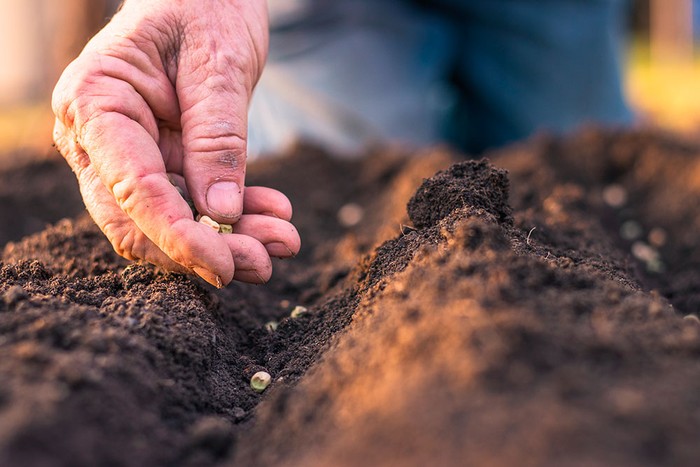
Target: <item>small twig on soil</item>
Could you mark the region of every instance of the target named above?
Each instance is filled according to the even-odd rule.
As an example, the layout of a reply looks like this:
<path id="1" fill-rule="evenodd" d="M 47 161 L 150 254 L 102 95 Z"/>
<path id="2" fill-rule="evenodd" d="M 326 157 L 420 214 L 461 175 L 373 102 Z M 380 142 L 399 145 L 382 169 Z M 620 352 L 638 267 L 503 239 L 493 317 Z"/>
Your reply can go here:
<path id="1" fill-rule="evenodd" d="M 529 247 L 530 245 L 530 241 L 531 235 L 536 228 L 537 227 L 533 227 L 529 232 L 526 239 L 526 243 Z"/>
<path id="2" fill-rule="evenodd" d="M 417 231 L 417 229 L 408 225 L 400 224 L 400 231 L 402 235 L 406 235 L 409 233 Z"/>

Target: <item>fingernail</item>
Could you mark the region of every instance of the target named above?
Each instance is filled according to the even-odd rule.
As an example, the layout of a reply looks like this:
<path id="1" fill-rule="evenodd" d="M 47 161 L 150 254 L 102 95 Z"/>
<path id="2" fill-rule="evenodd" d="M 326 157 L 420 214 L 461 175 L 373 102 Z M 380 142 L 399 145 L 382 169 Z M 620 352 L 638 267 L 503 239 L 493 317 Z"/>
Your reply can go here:
<path id="1" fill-rule="evenodd" d="M 264 284 L 267 282 L 263 278 L 257 271 L 253 270 L 237 270 L 234 277 L 236 280 L 257 285 Z"/>
<path id="2" fill-rule="evenodd" d="M 273 257 L 283 258 L 290 257 L 295 257 L 294 253 L 282 242 L 272 242 L 265 245 L 265 247 L 269 255 Z"/>
<path id="3" fill-rule="evenodd" d="M 238 220 L 242 212 L 242 206 L 243 202 L 241 188 L 237 183 L 228 181 L 223 181 L 215 183 L 209 187 L 206 197 L 208 209 L 212 213 L 229 220 Z"/>
<path id="4" fill-rule="evenodd" d="M 192 270 L 200 277 L 210 284 L 218 288 L 223 288 L 223 284 L 221 278 L 217 275 L 213 273 L 206 269 L 198 267 L 193 267 Z"/>
<path id="5" fill-rule="evenodd" d="M 257 273 L 257 271 L 254 271 L 255 275 L 257 276 L 260 281 L 260 284 L 264 284 L 268 281 L 266 281 Z"/>

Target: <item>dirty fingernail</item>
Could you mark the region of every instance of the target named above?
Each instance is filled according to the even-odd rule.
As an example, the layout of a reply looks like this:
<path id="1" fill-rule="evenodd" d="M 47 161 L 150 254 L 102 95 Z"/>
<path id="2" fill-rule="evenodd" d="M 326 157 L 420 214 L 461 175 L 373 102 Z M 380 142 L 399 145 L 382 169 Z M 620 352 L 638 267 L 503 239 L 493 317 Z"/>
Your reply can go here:
<path id="1" fill-rule="evenodd" d="M 260 282 L 260 284 L 265 284 L 267 281 L 262 278 L 256 271 L 254 271 L 255 275 L 256 275 Z"/>
<path id="2" fill-rule="evenodd" d="M 217 275 L 204 268 L 197 267 L 193 267 L 192 270 L 200 277 L 210 284 L 218 288 L 222 288 L 223 284 L 221 278 Z"/>
<path id="3" fill-rule="evenodd" d="M 243 199 L 241 189 L 238 183 L 223 181 L 215 183 L 209 187 L 206 197 L 207 205 L 210 212 L 229 220 L 237 220 L 240 216 L 242 212 Z"/>
<path id="4" fill-rule="evenodd" d="M 235 276 L 234 276 L 236 280 L 253 284 L 264 284 L 268 282 L 256 271 L 254 270 L 237 270 Z"/>
<path id="5" fill-rule="evenodd" d="M 293 252 L 282 242 L 272 242 L 265 245 L 265 247 L 269 255 L 273 257 L 283 258 L 295 256 Z"/>

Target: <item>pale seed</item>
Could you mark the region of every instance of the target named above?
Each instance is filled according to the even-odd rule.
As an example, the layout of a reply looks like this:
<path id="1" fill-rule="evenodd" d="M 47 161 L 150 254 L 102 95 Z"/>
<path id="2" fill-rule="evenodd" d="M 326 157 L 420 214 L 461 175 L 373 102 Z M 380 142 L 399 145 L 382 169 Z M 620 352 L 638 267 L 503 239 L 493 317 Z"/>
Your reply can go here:
<path id="1" fill-rule="evenodd" d="M 307 308 L 302 306 L 296 306 L 292 311 L 289 316 L 294 319 L 298 318 L 309 311 L 308 310 Z"/>
<path id="2" fill-rule="evenodd" d="M 220 229 L 220 224 L 212 219 L 208 216 L 204 215 L 199 217 L 198 222 L 199 222 L 206 225 L 210 227 L 218 232 Z"/>
<path id="3" fill-rule="evenodd" d="M 253 375 L 250 381 L 250 385 L 253 390 L 261 394 L 269 385 L 271 381 L 271 375 L 264 371 L 259 371 Z"/>

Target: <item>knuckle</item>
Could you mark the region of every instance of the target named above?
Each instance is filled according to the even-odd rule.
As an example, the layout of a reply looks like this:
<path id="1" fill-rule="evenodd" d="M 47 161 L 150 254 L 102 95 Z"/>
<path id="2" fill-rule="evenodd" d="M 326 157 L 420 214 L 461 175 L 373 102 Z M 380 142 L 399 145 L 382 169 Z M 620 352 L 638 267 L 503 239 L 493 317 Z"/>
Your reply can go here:
<path id="1" fill-rule="evenodd" d="M 87 139 L 96 139 L 101 137 L 105 128 L 99 124 L 101 117 L 106 113 L 99 105 L 94 102 L 84 102 L 88 99 L 80 98 L 75 101 L 73 112 L 72 110 L 74 125 L 77 133 L 78 141 L 84 141 Z"/>
<path id="2" fill-rule="evenodd" d="M 107 221 L 101 228 L 103 232 L 109 240 L 114 250 L 118 255 L 130 260 L 141 259 L 141 257 L 137 255 L 137 235 L 135 231 L 127 226 L 122 221 Z"/>
<path id="3" fill-rule="evenodd" d="M 94 108 L 94 100 L 95 89 L 98 82 L 98 73 L 92 60 L 79 59 L 70 64 L 59 80 L 54 90 L 52 97 L 52 106 L 55 116 L 69 127 L 75 126 L 76 115 L 83 115 L 85 111 Z"/>
<path id="4" fill-rule="evenodd" d="M 110 188 L 116 201 L 120 208 L 128 214 L 129 212 L 128 206 L 130 205 L 130 200 L 133 198 L 139 179 L 138 177 L 130 177 L 118 181 Z"/>
<path id="5" fill-rule="evenodd" d="M 193 264 L 192 260 L 194 256 L 191 248 L 187 240 L 191 222 L 188 219 L 180 218 L 173 221 L 168 227 L 167 232 L 163 232 L 157 242 L 159 246 L 166 255 L 175 262 L 183 266 L 188 268 Z"/>
<path id="6" fill-rule="evenodd" d="M 132 174 L 115 182 L 110 188 L 115 199 L 120 208 L 128 215 L 132 213 L 135 207 L 140 203 L 148 203 L 150 198 L 155 198 L 157 195 L 148 195 L 154 192 L 153 185 L 155 182 L 154 178 L 161 175 L 150 172 L 149 174 Z"/>
<path id="7" fill-rule="evenodd" d="M 231 169 L 237 169 L 245 164 L 247 147 L 245 138 L 228 127 L 230 124 L 222 123 L 210 125 L 198 132 L 196 136 L 190 139 L 187 152 L 190 157 L 197 160 L 198 163 L 202 163 L 216 167 Z"/>
<path id="8" fill-rule="evenodd" d="M 143 98 L 134 93 L 131 85 L 112 75 L 104 67 L 116 66 L 103 64 L 105 57 L 97 55 L 75 65 L 78 70 L 70 73 L 68 77 L 69 83 L 64 85 L 61 80 L 54 91 L 52 99 L 52 107 L 55 115 L 66 127 L 73 130 L 78 138 L 84 137 L 86 132 L 100 128 L 95 123 L 100 121 L 101 116 L 111 114 L 121 114 L 138 121 L 143 121 L 147 119 L 149 112 L 148 107 Z"/>
<path id="9" fill-rule="evenodd" d="M 193 125 L 190 131 L 189 148 L 191 152 L 209 153 L 228 149 L 240 153 L 244 153 L 247 145 L 246 138 L 233 123 L 225 120 L 220 120 L 216 121 L 203 121 Z"/>

